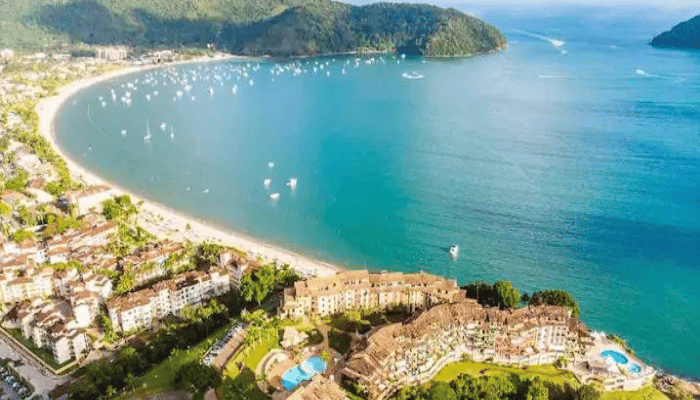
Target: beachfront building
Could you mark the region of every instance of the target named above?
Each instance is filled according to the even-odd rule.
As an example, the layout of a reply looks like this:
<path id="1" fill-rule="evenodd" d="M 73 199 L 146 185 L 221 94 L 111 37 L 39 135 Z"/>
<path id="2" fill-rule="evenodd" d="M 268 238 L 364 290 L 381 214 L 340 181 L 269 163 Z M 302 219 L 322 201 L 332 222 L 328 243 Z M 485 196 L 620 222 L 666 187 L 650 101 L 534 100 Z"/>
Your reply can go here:
<path id="1" fill-rule="evenodd" d="M 112 61 L 116 61 L 125 60 L 128 56 L 128 50 L 126 47 L 118 46 L 112 47 L 102 47 L 96 49 L 96 58 Z"/>
<path id="2" fill-rule="evenodd" d="M 392 306 L 406 306 L 412 311 L 419 309 L 425 309 L 437 304 L 459 302 L 464 300 L 465 294 L 454 281 L 423 273 L 412 274 L 394 273 L 371 273 L 365 270 L 343 271 L 331 276 L 318 277 L 296 282 L 294 287 L 285 290 L 281 306 L 283 318 L 297 318 L 307 315 L 328 315 L 343 312 L 350 309 L 385 309 Z"/>
<path id="3" fill-rule="evenodd" d="M 159 282 L 152 286 L 144 289 L 108 300 L 107 304 L 110 318 L 116 331 L 128 331 L 150 327 L 154 321 L 159 320 L 170 314 L 176 314 L 187 305 L 194 306 L 200 306 L 210 298 L 224 294 L 230 290 L 230 279 L 227 271 L 220 268 L 212 268 L 208 272 L 192 271 L 179 275 L 172 279 Z"/>
<path id="4" fill-rule="evenodd" d="M 184 247 L 179 243 L 165 241 L 154 244 L 151 244 L 130 255 L 123 257 L 119 264 L 121 268 L 122 272 L 132 271 L 135 276 L 135 286 L 140 286 L 164 276 L 174 271 L 187 260 L 184 256 Z"/>
<path id="5" fill-rule="evenodd" d="M 242 277 L 251 270 L 250 261 L 245 258 L 235 254 L 226 249 L 222 249 L 219 255 L 219 266 L 225 268 L 229 271 L 232 285 L 236 290 L 240 289 Z"/>
<path id="6" fill-rule="evenodd" d="M 37 347 L 49 349 L 57 363 L 61 364 L 79 357 L 90 348 L 87 336 L 74 317 L 70 306 L 66 301 L 60 300 L 55 301 L 39 299 L 34 299 L 14 306 L 5 316 L 3 326 L 9 329 L 20 329 L 23 336 L 31 340 Z"/>
<path id="7" fill-rule="evenodd" d="M 577 351 L 579 346 L 578 335 L 580 325 L 567 308 L 555 306 L 536 306 L 517 309 L 501 310 L 497 308 L 485 308 L 472 300 L 457 303 L 437 305 L 410 322 L 392 324 L 378 329 L 363 340 L 348 359 L 342 372 L 348 378 L 367 388 L 369 399 L 386 399 L 403 386 L 420 384 L 429 381 L 447 364 L 461 360 L 465 355 L 474 360 L 516 365 L 532 365 L 552 363 L 560 357 L 567 357 Z"/>
<path id="8" fill-rule="evenodd" d="M 91 186 L 77 191 L 68 192 L 67 197 L 71 204 L 76 206 L 76 209 L 79 215 L 84 215 L 93 212 L 100 213 L 102 210 L 102 202 L 115 196 L 116 194 L 115 190 L 106 185 L 99 185 L 95 186 Z"/>

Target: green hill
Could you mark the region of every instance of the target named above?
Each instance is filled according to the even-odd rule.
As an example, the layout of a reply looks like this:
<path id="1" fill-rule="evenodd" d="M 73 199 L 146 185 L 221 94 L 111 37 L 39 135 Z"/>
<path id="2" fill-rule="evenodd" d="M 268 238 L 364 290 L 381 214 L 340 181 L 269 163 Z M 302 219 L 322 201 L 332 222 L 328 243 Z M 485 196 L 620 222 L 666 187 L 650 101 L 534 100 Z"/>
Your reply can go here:
<path id="1" fill-rule="evenodd" d="M 287 56 L 359 51 L 384 51 L 397 49 L 401 52 L 434 56 L 460 56 L 489 52 L 505 45 L 506 39 L 495 27 L 453 9 L 445 9 L 429 5 L 384 3 L 356 6 L 327 0 L 44 0 L 0 0 L 0 46 L 24 50 L 53 50 L 70 48 L 81 44 L 96 45 L 124 45 L 147 49 L 159 47 L 204 47 L 208 44 L 239 54 Z"/>
<path id="2" fill-rule="evenodd" d="M 700 49 L 700 15 L 699 15 L 687 21 L 678 24 L 669 31 L 664 32 L 654 38 L 650 44 L 655 47 L 687 48 L 690 49 Z"/>

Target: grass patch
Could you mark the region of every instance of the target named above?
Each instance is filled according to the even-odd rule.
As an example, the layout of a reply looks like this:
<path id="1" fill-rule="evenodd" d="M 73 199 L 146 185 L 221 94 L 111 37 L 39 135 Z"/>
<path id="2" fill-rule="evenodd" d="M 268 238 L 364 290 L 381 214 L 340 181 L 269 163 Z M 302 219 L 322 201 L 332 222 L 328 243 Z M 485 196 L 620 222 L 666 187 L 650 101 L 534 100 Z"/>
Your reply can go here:
<path id="1" fill-rule="evenodd" d="M 57 370 L 69 364 L 73 360 L 70 360 L 62 364 L 58 364 L 54 359 L 53 354 L 49 349 L 45 348 L 38 348 L 31 339 L 28 339 L 24 337 L 19 329 L 7 329 L 6 331 L 10 333 L 13 337 L 21 343 L 34 354 L 40 358 L 49 365 L 55 370 Z"/>
<path id="2" fill-rule="evenodd" d="M 651 386 L 648 386 L 636 391 L 619 391 L 603 392 L 601 395 L 600 400 L 669 400 L 669 397 L 657 389 Z"/>
<path id="3" fill-rule="evenodd" d="M 170 359 L 165 361 L 149 370 L 145 375 L 138 379 L 136 385 L 139 389 L 131 393 L 125 394 L 114 399 L 134 399 L 141 398 L 149 394 L 159 392 L 168 388 L 172 387 L 175 373 L 182 365 L 192 361 L 201 359 L 209 348 L 219 340 L 224 337 L 227 331 L 231 328 L 232 324 L 228 324 L 220 328 L 207 338 L 196 345 L 186 350 L 179 351 Z"/>
<path id="4" fill-rule="evenodd" d="M 343 332 L 333 330 L 328 333 L 329 346 L 341 354 L 346 354 L 349 350 L 352 342 L 352 338 L 350 334 Z"/>
<path id="5" fill-rule="evenodd" d="M 447 365 L 435 376 L 434 381 L 451 382 L 459 376 L 463 374 L 467 374 L 474 377 L 500 375 L 501 374 L 513 374 L 517 375 L 522 379 L 532 378 L 538 376 L 545 380 L 558 384 L 570 383 L 576 385 L 578 381 L 571 372 L 558 369 L 552 365 L 548 365 L 530 366 L 525 369 L 516 367 L 467 361 L 452 363 Z"/>
<path id="6" fill-rule="evenodd" d="M 224 372 L 224 383 L 219 390 L 223 399 L 233 398 L 236 399 L 239 397 L 226 396 L 229 392 L 242 394 L 245 398 L 255 400 L 266 400 L 270 397 L 258 389 L 255 379 L 254 371 L 257 366 L 265 355 L 271 350 L 279 347 L 279 335 L 273 335 L 269 337 L 264 337 L 256 345 L 254 342 L 246 356 L 244 347 L 235 355 L 227 366 Z M 242 362 L 246 367 L 241 370 L 237 367 Z"/>

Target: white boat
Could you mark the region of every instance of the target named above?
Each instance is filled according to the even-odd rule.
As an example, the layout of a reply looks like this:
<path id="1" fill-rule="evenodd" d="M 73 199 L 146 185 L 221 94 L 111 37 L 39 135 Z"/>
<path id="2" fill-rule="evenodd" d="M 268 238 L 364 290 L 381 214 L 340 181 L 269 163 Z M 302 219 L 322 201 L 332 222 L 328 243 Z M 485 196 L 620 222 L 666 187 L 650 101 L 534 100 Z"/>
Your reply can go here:
<path id="1" fill-rule="evenodd" d="M 274 166 L 275 165 L 274 162 L 268 162 L 268 164 L 267 164 L 269 169 L 272 169 Z"/>
<path id="2" fill-rule="evenodd" d="M 207 193 L 209 193 L 209 188 L 207 188 L 202 192 L 206 194 Z"/>
<path id="3" fill-rule="evenodd" d="M 214 91 L 212 87 L 211 86 L 208 90 L 208 93 L 211 95 L 213 95 Z"/>
<path id="4" fill-rule="evenodd" d="M 150 142 L 152 136 L 151 135 L 148 121 L 148 119 L 146 124 L 147 126 L 147 135 L 143 138 L 145 142 Z"/>
<path id="5" fill-rule="evenodd" d="M 288 186 L 293 190 L 296 188 L 297 184 L 297 178 L 290 178 L 286 184 Z"/>
<path id="6" fill-rule="evenodd" d="M 172 125 L 171 127 L 170 138 L 173 139 L 174 139 L 174 131 Z"/>
<path id="7" fill-rule="evenodd" d="M 271 195 L 269 196 L 271 200 L 278 200 L 280 196 L 280 193 L 271 193 L 273 194 L 269 194 Z"/>
<path id="8" fill-rule="evenodd" d="M 237 93 L 238 88 L 237 85 L 234 85 L 232 89 L 232 94 L 236 95 Z"/>
<path id="9" fill-rule="evenodd" d="M 457 258 L 459 254 L 459 246 L 455 244 L 456 245 L 452 245 L 449 250 L 450 255 L 454 258 Z"/>
<path id="10" fill-rule="evenodd" d="M 121 135 L 124 136 L 127 134 L 127 130 L 123 129 L 122 131 L 121 129 Z"/>
<path id="11" fill-rule="evenodd" d="M 165 130 L 167 126 L 168 125 L 164 122 L 163 121 L 160 125 L 160 129 L 164 131 L 165 131 Z"/>
<path id="12" fill-rule="evenodd" d="M 267 178 L 268 179 L 264 179 L 263 183 L 266 188 L 269 188 L 271 183 L 271 179 Z"/>

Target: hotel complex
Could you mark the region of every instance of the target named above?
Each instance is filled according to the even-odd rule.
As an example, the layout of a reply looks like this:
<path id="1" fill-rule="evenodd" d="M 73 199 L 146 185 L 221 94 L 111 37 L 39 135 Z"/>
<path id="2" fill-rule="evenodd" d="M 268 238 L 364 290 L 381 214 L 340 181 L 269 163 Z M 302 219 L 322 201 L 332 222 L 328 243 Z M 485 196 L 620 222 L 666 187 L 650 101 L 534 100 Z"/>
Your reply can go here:
<path id="1" fill-rule="evenodd" d="M 155 320 L 159 320 L 170 314 L 175 314 L 188 305 L 193 306 L 200 306 L 209 298 L 223 294 L 230 290 L 230 283 L 228 271 L 220 268 L 211 268 L 209 272 L 193 271 L 182 274 L 172 279 L 159 282 L 151 287 L 110 299 L 107 303 L 109 316 L 116 331 L 128 331 L 150 327 Z"/>
<path id="2" fill-rule="evenodd" d="M 433 378 L 441 368 L 466 356 L 475 361 L 487 361 L 504 364 L 531 365 L 550 363 L 579 351 L 578 331 L 580 326 L 578 320 L 572 317 L 568 308 L 555 306 L 539 306 L 510 310 L 501 310 L 497 308 L 484 308 L 473 300 L 458 303 L 438 305 L 423 313 L 410 322 L 392 324 L 373 331 L 364 339 L 349 358 L 343 371 L 344 375 L 366 387 L 370 398 L 376 400 L 386 399 L 401 387 L 423 383 Z"/>
<path id="3" fill-rule="evenodd" d="M 285 290 L 281 306 L 283 318 L 297 318 L 307 315 L 329 315 L 343 312 L 350 309 L 383 309 L 396 305 L 408 307 L 411 311 L 428 308 L 436 304 L 449 303 L 463 301 L 465 294 L 454 281 L 423 273 L 412 274 L 394 273 L 370 273 L 365 270 L 339 272 L 332 276 L 318 277 L 296 282 L 294 287 Z"/>

